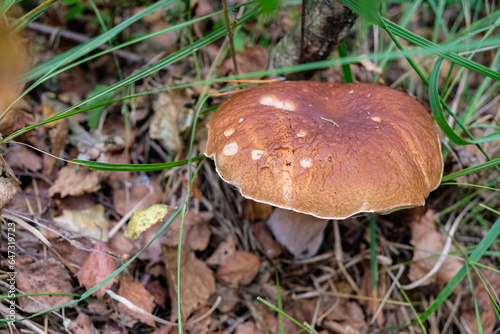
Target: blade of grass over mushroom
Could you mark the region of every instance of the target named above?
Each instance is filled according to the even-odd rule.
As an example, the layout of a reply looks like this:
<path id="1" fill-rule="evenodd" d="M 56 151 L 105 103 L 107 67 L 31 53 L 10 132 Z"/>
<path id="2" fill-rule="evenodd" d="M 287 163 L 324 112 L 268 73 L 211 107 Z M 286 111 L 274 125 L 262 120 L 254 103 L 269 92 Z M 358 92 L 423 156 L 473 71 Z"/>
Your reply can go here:
<path id="1" fill-rule="evenodd" d="M 492 244 L 493 244 L 500 234 L 500 218 L 498 218 L 490 229 L 477 246 L 476 248 L 466 260 L 467 261 L 453 278 L 445 287 L 436 298 L 429 308 L 422 313 L 419 318 L 419 321 L 425 321 L 432 313 L 436 311 L 439 307 L 451 294 L 454 290 L 456 286 L 460 283 L 467 273 L 467 265 L 470 265 L 478 261 L 485 253 Z M 410 324 L 406 324 L 404 325 L 391 327 L 386 329 L 388 331 L 398 330 L 416 324 L 417 319 Z"/>
<path id="2" fill-rule="evenodd" d="M 168 163 L 146 164 L 118 164 L 104 163 L 92 161 L 81 160 L 75 159 L 73 162 L 90 167 L 91 170 L 112 171 L 121 172 L 128 171 L 132 171 L 136 172 L 141 171 L 155 171 L 177 167 L 185 165 L 190 161 L 200 161 L 206 158 L 202 155 L 194 157 L 190 160 L 189 159 L 173 162 Z"/>
<path id="3" fill-rule="evenodd" d="M 259 296 L 258 298 L 257 296 L 257 300 L 270 308 L 282 316 L 286 317 L 287 318 L 305 331 L 308 332 L 310 332 L 308 328 L 295 319 L 284 312 L 277 307 L 270 303 L 266 300 Z"/>

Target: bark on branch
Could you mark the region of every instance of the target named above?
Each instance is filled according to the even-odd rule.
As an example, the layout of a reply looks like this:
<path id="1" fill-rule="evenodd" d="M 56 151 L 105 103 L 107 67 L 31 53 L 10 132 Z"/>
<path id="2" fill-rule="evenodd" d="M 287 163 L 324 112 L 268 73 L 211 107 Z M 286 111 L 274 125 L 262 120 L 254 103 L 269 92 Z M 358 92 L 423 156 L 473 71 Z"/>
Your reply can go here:
<path id="1" fill-rule="evenodd" d="M 336 0 L 308 0 L 306 5 L 305 12 L 304 43 L 301 56 L 301 30 L 302 24 L 300 19 L 291 30 L 276 46 L 271 52 L 270 61 L 270 68 L 278 68 L 313 62 L 317 61 L 326 60 L 348 34 L 357 17 L 352 11 Z M 292 73 L 285 75 L 287 79 L 294 80 L 301 80 L 308 79 L 313 75 L 314 71 L 306 71 L 308 72 Z"/>

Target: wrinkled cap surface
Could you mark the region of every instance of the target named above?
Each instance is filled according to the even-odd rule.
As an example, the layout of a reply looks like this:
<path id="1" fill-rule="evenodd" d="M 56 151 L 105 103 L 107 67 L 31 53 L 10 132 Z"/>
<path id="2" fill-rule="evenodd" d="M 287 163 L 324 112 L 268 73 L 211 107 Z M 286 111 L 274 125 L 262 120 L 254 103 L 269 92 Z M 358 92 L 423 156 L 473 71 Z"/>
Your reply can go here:
<path id="1" fill-rule="evenodd" d="M 237 187 L 243 196 L 253 200 L 327 219 L 341 219 L 363 212 L 388 212 L 399 208 L 423 205 L 428 194 L 438 186 L 442 177 L 443 164 L 438 137 L 432 120 L 426 109 L 417 101 L 405 93 L 379 85 L 359 83 L 347 84 L 335 84 L 306 81 L 272 83 L 252 88 L 235 94 L 227 99 L 209 121 L 209 134 L 205 155 L 214 159 L 218 173 L 227 182 Z"/>

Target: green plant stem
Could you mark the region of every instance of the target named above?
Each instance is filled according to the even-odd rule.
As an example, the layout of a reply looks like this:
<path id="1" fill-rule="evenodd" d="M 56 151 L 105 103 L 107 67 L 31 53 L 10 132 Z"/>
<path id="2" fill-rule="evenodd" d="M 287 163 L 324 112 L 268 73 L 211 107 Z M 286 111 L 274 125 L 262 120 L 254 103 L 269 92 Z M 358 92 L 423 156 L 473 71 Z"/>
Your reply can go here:
<path id="1" fill-rule="evenodd" d="M 229 40 L 231 55 L 233 63 L 234 68 L 234 72 L 237 76 L 239 72 L 236 59 L 236 54 L 234 45 L 234 41 L 233 30 L 231 27 L 228 10 L 227 4 L 227 0 L 222 0 L 223 8 L 225 23 Z"/>

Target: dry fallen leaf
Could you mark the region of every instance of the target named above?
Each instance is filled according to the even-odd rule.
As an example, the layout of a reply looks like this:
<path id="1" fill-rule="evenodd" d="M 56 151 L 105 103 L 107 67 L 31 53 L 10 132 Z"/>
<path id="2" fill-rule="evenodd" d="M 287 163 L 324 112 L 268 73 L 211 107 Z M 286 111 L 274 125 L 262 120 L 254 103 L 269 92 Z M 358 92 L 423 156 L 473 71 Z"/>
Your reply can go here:
<path id="1" fill-rule="evenodd" d="M 133 304 L 138 307 L 151 314 L 153 312 L 154 302 L 153 296 L 140 284 L 132 281 L 125 277 L 120 278 L 120 286 L 117 292 L 117 294 L 125 298 Z M 151 318 L 133 311 L 121 303 L 119 303 L 118 308 L 123 314 L 135 318 L 152 327 L 156 326 L 154 319 Z M 122 319 L 122 321 L 132 326 L 133 321 L 126 319 L 127 320 Z"/>
<path id="2" fill-rule="evenodd" d="M 259 330 L 254 323 L 255 322 L 246 322 L 239 325 L 238 326 L 235 331 L 235 334 L 264 334 L 265 332 Z"/>
<path id="3" fill-rule="evenodd" d="M 83 234 L 99 240 L 106 241 L 108 240 L 109 223 L 104 215 L 104 207 L 100 204 L 88 209 L 82 210 L 64 210 L 62 215 L 54 218 L 53 220 L 60 225 L 69 229 Z"/>
<path id="4" fill-rule="evenodd" d="M 181 283 L 179 288 L 177 280 L 177 247 L 170 247 L 163 245 L 163 256 L 166 267 L 166 271 L 169 289 L 169 294 L 171 298 L 171 322 L 177 319 L 177 297 L 176 289 L 180 289 L 181 308 L 182 320 L 184 320 L 197 309 L 206 305 L 209 298 L 215 291 L 215 281 L 213 273 L 203 261 L 197 259 L 194 254 L 183 249 L 180 270 Z"/>
<path id="5" fill-rule="evenodd" d="M 147 184 L 135 185 L 136 180 L 131 180 L 131 184 L 135 184 L 130 188 L 124 190 L 123 186 L 114 188 L 112 194 L 116 212 L 123 216 L 127 214 L 133 207 L 147 196 L 147 198 L 138 209 L 145 209 L 155 204 L 158 204 L 161 200 L 163 191 L 159 184 L 150 180 Z"/>
<path id="6" fill-rule="evenodd" d="M 45 119 L 52 117 L 61 112 L 67 109 L 70 105 L 58 99 L 56 94 L 51 92 L 45 92 L 41 94 L 41 98 L 43 114 Z M 60 120 L 53 121 L 44 125 L 48 128 L 53 128 L 59 123 L 65 121 L 65 119 L 58 119 Z"/>
<path id="7" fill-rule="evenodd" d="M 19 188 L 20 182 L 15 176 L 13 171 L 7 164 L 4 159 L 2 155 L 0 155 L 0 167 L 1 171 L 0 176 L 0 212 L 6 204 L 13 198 Z"/>
<path id="8" fill-rule="evenodd" d="M 87 291 L 102 281 L 113 272 L 117 269 L 116 263 L 114 258 L 107 254 L 109 250 L 104 242 L 98 241 L 94 246 L 94 250 L 87 258 L 76 274 L 80 284 L 84 285 Z M 117 278 L 115 277 L 92 294 L 102 299 L 107 289 L 111 288 L 113 283 L 117 282 Z"/>
<path id="9" fill-rule="evenodd" d="M 321 324 L 324 328 L 336 333 L 343 334 L 363 334 L 367 332 L 367 324 L 363 310 L 355 301 L 342 301 L 333 305 L 334 308 L 324 320 Z"/>
<path id="10" fill-rule="evenodd" d="M 11 168 L 26 168 L 32 170 L 42 170 L 42 159 L 40 155 L 37 154 L 32 150 L 24 146 L 16 145 L 11 147 L 8 153 L 6 154 L 5 159 L 8 164 Z"/>
<path id="11" fill-rule="evenodd" d="M 239 285 L 246 285 L 250 284 L 257 274 L 260 265 L 260 261 L 259 257 L 244 251 L 236 251 L 233 255 L 222 261 L 216 275 L 224 282 L 232 286 Z"/>
<path id="12" fill-rule="evenodd" d="M 207 223 L 197 215 L 189 211 L 184 218 L 183 230 L 182 245 L 185 248 L 192 251 L 202 251 L 208 246 L 211 234 Z M 166 239 L 165 244 L 171 247 L 178 245 L 181 220 L 180 214 L 171 224 L 168 229 L 169 233 Z"/>
<path id="13" fill-rule="evenodd" d="M 168 212 L 168 206 L 161 204 L 156 204 L 144 210 L 136 210 L 132 215 L 125 232 L 125 236 L 130 238 L 135 239 L 145 231 L 152 226 L 157 223 L 163 220 L 163 219 Z"/>
<path id="14" fill-rule="evenodd" d="M 180 93 L 164 92 L 159 95 L 158 99 L 153 102 L 154 115 L 149 130 L 150 137 L 161 141 L 168 150 L 177 151 L 182 147 L 180 135 L 182 118 L 184 113 L 184 98 Z"/>
<path id="15" fill-rule="evenodd" d="M 280 244 L 275 240 L 271 233 L 269 229 L 263 221 L 259 221 L 253 225 L 252 230 L 257 241 L 260 251 L 270 259 L 277 257 L 282 254 L 282 248 Z"/>
<path id="16" fill-rule="evenodd" d="M 61 169 L 57 179 L 49 191 L 50 196 L 53 196 L 59 192 L 60 197 L 71 196 L 79 196 L 85 193 L 90 193 L 98 191 L 100 188 L 100 180 L 97 171 L 92 171 L 88 168 L 83 166 L 76 166 L 72 164 Z"/>
<path id="17" fill-rule="evenodd" d="M 97 334 L 99 333 L 95 327 L 93 325 L 90 318 L 87 314 L 83 313 L 79 313 L 76 319 L 70 322 L 68 326 L 68 329 L 72 332 L 70 333 L 79 334 Z"/>
<path id="18" fill-rule="evenodd" d="M 232 236 L 228 235 L 226 239 L 220 243 L 214 252 L 206 261 L 207 264 L 212 265 L 218 265 L 233 255 L 236 251 L 236 247 L 235 242 Z"/>
<path id="19" fill-rule="evenodd" d="M 71 279 L 69 274 L 62 264 L 54 259 L 50 258 L 40 260 L 29 265 L 18 267 L 16 281 L 18 287 L 22 292 L 27 294 L 32 293 L 73 293 L 72 288 Z M 70 296 L 57 296 L 41 295 L 43 296 L 23 297 L 19 299 L 20 305 L 26 313 L 37 313 L 67 302 L 74 299 Z"/>
<path id="20" fill-rule="evenodd" d="M 236 58 L 238 69 L 240 74 L 263 71 L 267 69 L 268 65 L 268 53 L 266 49 L 259 45 L 255 45 L 250 47 L 246 47 L 240 51 L 236 54 Z M 228 74 L 230 72 L 234 72 L 234 67 L 232 59 L 228 57 L 224 62 L 222 66 L 220 67 L 218 72 L 224 75 Z"/>
<path id="21" fill-rule="evenodd" d="M 412 261 L 415 262 L 410 265 L 410 271 L 408 276 L 411 281 L 416 281 L 425 276 L 434 266 L 438 260 L 439 256 L 443 249 L 447 236 L 438 232 L 433 218 L 433 211 L 429 210 L 419 219 L 415 220 L 411 223 L 412 235 L 412 239 L 410 242 L 416 249 L 413 255 Z M 462 262 L 455 258 L 447 257 L 437 273 L 429 278 L 424 284 L 425 285 L 438 281 L 448 283 L 462 267 Z M 450 252 L 456 251 L 456 247 L 452 245 Z M 431 256 L 432 258 L 424 260 L 419 260 Z"/>

